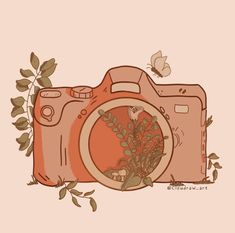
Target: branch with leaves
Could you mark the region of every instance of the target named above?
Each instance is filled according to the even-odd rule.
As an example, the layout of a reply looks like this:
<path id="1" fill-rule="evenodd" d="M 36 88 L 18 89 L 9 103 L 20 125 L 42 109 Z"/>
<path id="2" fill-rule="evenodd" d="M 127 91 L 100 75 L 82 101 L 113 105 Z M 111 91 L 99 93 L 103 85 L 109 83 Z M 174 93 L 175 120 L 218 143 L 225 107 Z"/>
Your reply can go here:
<path id="1" fill-rule="evenodd" d="M 13 98 L 11 98 L 11 102 L 13 106 L 13 108 L 11 112 L 11 116 L 14 117 L 21 115 L 13 124 L 19 131 L 24 131 L 19 138 L 15 139 L 19 145 L 19 151 L 23 151 L 27 149 L 26 156 L 30 156 L 33 151 L 33 109 L 35 101 L 37 94 L 41 87 L 53 87 L 49 77 L 53 74 L 55 70 L 57 65 L 54 58 L 44 62 L 40 65 L 39 59 L 32 51 L 30 58 L 30 62 L 33 69 L 20 69 L 20 73 L 22 78 L 16 81 L 16 89 L 20 92 L 26 92 L 26 96 L 20 96 Z"/>

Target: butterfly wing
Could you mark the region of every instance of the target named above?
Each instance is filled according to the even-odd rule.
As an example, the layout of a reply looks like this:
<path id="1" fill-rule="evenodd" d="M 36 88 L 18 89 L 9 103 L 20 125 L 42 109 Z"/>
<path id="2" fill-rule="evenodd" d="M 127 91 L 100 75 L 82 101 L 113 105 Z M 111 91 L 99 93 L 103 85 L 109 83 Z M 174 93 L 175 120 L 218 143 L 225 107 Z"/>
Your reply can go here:
<path id="1" fill-rule="evenodd" d="M 163 77 L 165 77 L 169 75 L 170 75 L 171 71 L 171 69 L 168 63 L 165 63 L 165 65 L 163 69 L 160 73 L 161 73 Z"/>
<path id="2" fill-rule="evenodd" d="M 164 57 L 156 58 L 155 62 L 154 63 L 154 68 L 160 72 L 164 69 L 165 63 L 165 62 L 167 58 L 165 55 Z"/>
<path id="3" fill-rule="evenodd" d="M 158 52 L 152 55 L 150 60 L 151 62 L 151 64 L 154 68 L 155 61 L 156 59 L 162 57 L 162 53 L 160 49 Z"/>

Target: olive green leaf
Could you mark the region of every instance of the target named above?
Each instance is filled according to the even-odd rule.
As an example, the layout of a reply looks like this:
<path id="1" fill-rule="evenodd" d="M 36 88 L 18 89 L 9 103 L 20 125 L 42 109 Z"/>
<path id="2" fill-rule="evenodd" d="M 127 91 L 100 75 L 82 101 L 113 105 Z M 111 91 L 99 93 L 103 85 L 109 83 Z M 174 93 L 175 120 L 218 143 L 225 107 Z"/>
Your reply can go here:
<path id="1" fill-rule="evenodd" d="M 214 160 L 219 159 L 219 158 L 215 153 L 211 153 L 208 157 L 210 159 Z"/>
<path id="2" fill-rule="evenodd" d="M 108 122 L 108 126 L 111 127 L 114 125 L 111 121 L 109 124 Z"/>
<path id="3" fill-rule="evenodd" d="M 47 77 L 41 77 L 43 78 L 38 78 L 37 80 L 38 84 L 42 86 L 43 87 L 52 87 L 52 84 L 49 78 Z"/>
<path id="4" fill-rule="evenodd" d="M 97 209 L 97 205 L 95 200 L 91 197 L 90 200 L 90 206 L 92 207 L 92 211 L 95 212 Z"/>
<path id="5" fill-rule="evenodd" d="M 118 132 L 118 130 L 115 126 L 115 128 L 113 128 L 113 132 Z"/>
<path id="6" fill-rule="evenodd" d="M 218 169 L 221 169 L 222 167 L 217 161 L 215 164 L 214 162 L 214 167 Z"/>
<path id="7" fill-rule="evenodd" d="M 24 133 L 18 138 L 16 138 L 17 143 L 22 144 L 26 142 L 29 138 L 29 133 Z"/>
<path id="8" fill-rule="evenodd" d="M 30 113 L 33 118 L 34 116 L 33 111 L 33 107 L 31 106 L 29 106 Z"/>
<path id="9" fill-rule="evenodd" d="M 83 193 L 84 192 L 80 192 L 74 189 L 71 189 L 70 192 L 71 193 L 77 196 L 81 196 Z"/>
<path id="10" fill-rule="evenodd" d="M 213 123 L 212 114 L 206 121 L 205 125 L 207 126 L 205 127 L 208 127 Z"/>
<path id="11" fill-rule="evenodd" d="M 157 116 L 152 116 L 152 122 L 157 122 Z"/>
<path id="12" fill-rule="evenodd" d="M 213 176 L 213 182 L 215 182 L 215 181 L 218 177 L 218 171 L 215 169 L 212 174 Z"/>
<path id="13" fill-rule="evenodd" d="M 35 102 L 36 96 L 37 95 L 33 94 L 31 96 L 31 102 L 34 106 Z"/>
<path id="14" fill-rule="evenodd" d="M 122 185 L 121 190 L 125 190 L 130 187 L 134 187 L 140 184 L 141 180 L 141 177 L 137 176 L 134 176 L 134 174 L 132 174 L 128 177 L 127 178 Z"/>
<path id="15" fill-rule="evenodd" d="M 100 109 L 98 111 L 99 115 L 101 115 L 101 116 L 105 114 L 104 110 Z"/>
<path id="16" fill-rule="evenodd" d="M 16 87 L 18 91 L 23 92 L 29 89 L 28 86 L 21 86 L 18 84 L 16 84 Z"/>
<path id="17" fill-rule="evenodd" d="M 84 193 L 84 196 L 88 196 L 92 195 L 95 191 L 96 190 L 92 190 L 92 191 Z"/>
<path id="18" fill-rule="evenodd" d="M 122 129 L 122 135 L 125 136 L 127 131 L 125 130 L 127 129 Z"/>
<path id="19" fill-rule="evenodd" d="M 30 146 L 29 146 L 25 155 L 28 157 L 29 155 L 30 157 L 31 152 L 32 154 L 33 148 L 33 141 Z"/>
<path id="20" fill-rule="evenodd" d="M 130 123 L 128 123 L 128 128 L 131 129 L 132 129 L 133 125 Z"/>
<path id="21" fill-rule="evenodd" d="M 65 186 L 64 188 L 62 188 L 59 192 L 59 200 L 63 199 L 65 197 L 67 190 Z"/>
<path id="22" fill-rule="evenodd" d="M 71 189 L 75 187 L 77 185 L 77 181 L 73 181 L 71 182 L 67 185 L 67 189 Z"/>
<path id="23" fill-rule="evenodd" d="M 54 66 L 55 60 L 54 58 L 53 58 L 49 60 L 44 62 L 43 63 L 40 67 L 40 71 L 42 71 L 46 70 L 52 66 L 53 64 Z"/>
<path id="24" fill-rule="evenodd" d="M 81 207 L 78 203 L 77 199 L 74 197 L 72 197 L 72 200 L 73 204 L 77 206 L 77 207 Z"/>
<path id="25" fill-rule="evenodd" d="M 20 80 L 16 80 L 16 82 L 19 86 L 23 87 L 27 87 L 31 82 L 30 80 L 26 79 L 22 79 Z"/>
<path id="26" fill-rule="evenodd" d="M 145 177 L 143 180 L 143 182 L 145 185 L 153 187 L 153 183 L 151 177 Z"/>
<path id="27" fill-rule="evenodd" d="M 125 141 L 123 141 L 119 144 L 123 147 L 127 147 L 128 145 L 129 144 Z"/>
<path id="28" fill-rule="evenodd" d="M 208 170 L 211 169 L 211 168 L 213 164 L 210 159 L 208 165 Z"/>
<path id="29" fill-rule="evenodd" d="M 39 66 L 39 60 L 37 56 L 32 52 L 30 56 L 30 62 L 32 66 L 35 70 L 37 70 Z"/>
<path id="30" fill-rule="evenodd" d="M 28 78 L 29 77 L 34 76 L 34 74 L 31 70 L 27 69 L 23 70 L 25 69 L 20 69 L 20 74 L 24 77 Z"/>
<path id="31" fill-rule="evenodd" d="M 110 118 L 111 120 L 112 114 L 110 112 L 109 112 L 107 116 L 109 120 Z"/>
<path id="32" fill-rule="evenodd" d="M 123 137 L 123 135 L 119 133 L 117 134 L 116 134 L 118 138 L 122 139 Z"/>
<path id="33" fill-rule="evenodd" d="M 42 71 L 41 74 L 42 77 L 47 77 L 51 76 L 54 72 L 56 68 L 57 64 L 56 63 L 54 64 L 50 67 Z"/>
<path id="34" fill-rule="evenodd" d="M 26 149 L 26 147 L 27 149 L 30 143 L 30 140 L 28 139 L 27 138 L 26 142 L 21 144 L 19 148 L 20 151 L 22 151 Z"/>
<path id="35" fill-rule="evenodd" d="M 13 107 L 11 114 L 12 117 L 14 117 L 20 114 L 24 113 L 24 111 L 23 107 Z"/>
<path id="36" fill-rule="evenodd" d="M 157 129 L 158 128 L 157 124 L 155 124 L 151 127 L 154 129 Z"/>
<path id="37" fill-rule="evenodd" d="M 16 128 L 20 130 L 25 130 L 27 128 L 28 124 L 27 118 L 23 117 L 21 117 L 14 123 L 11 124 L 15 125 Z"/>
<path id="38" fill-rule="evenodd" d="M 116 123 L 117 122 L 117 118 L 115 116 L 113 119 L 113 123 Z"/>
<path id="39" fill-rule="evenodd" d="M 124 151 L 124 154 L 128 156 L 131 156 L 132 152 L 131 151 L 127 149 L 127 150 Z"/>
<path id="40" fill-rule="evenodd" d="M 11 103 L 14 105 L 12 106 L 19 107 L 20 107 L 24 104 L 25 100 L 22 96 L 18 96 L 20 97 L 12 98 L 11 99 Z"/>

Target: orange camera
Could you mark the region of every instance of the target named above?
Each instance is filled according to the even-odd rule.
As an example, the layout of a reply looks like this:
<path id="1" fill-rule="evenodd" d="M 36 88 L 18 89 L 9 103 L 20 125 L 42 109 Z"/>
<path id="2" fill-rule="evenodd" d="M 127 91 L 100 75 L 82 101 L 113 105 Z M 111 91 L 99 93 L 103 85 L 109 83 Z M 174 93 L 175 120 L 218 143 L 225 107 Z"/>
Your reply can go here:
<path id="1" fill-rule="evenodd" d="M 195 182 L 203 180 L 206 176 L 206 95 L 203 89 L 198 85 L 173 84 L 161 85 L 155 84 L 153 80 L 141 69 L 129 66 L 123 66 L 110 69 L 99 86 L 93 88 L 86 86 L 46 88 L 40 90 L 36 99 L 34 111 L 34 177 L 44 185 L 54 186 L 63 181 L 71 181 L 75 180 L 82 182 L 98 181 L 104 185 L 117 190 L 123 189 L 123 184 L 128 177 L 142 177 L 135 186 L 126 188 L 130 190 L 145 187 L 149 180 L 157 182 L 170 182 L 173 176 L 175 180 L 183 182 Z"/>

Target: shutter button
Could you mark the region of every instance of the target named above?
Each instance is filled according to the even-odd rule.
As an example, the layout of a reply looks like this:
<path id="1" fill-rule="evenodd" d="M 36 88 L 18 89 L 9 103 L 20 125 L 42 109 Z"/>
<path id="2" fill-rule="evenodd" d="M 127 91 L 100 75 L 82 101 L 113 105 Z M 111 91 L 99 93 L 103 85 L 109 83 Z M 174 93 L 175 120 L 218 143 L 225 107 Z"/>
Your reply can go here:
<path id="1" fill-rule="evenodd" d="M 77 86 L 79 87 L 75 87 L 71 89 L 71 96 L 75 98 L 84 99 L 88 99 L 92 97 L 93 95 L 93 91 L 91 87 L 85 86 Z"/>

